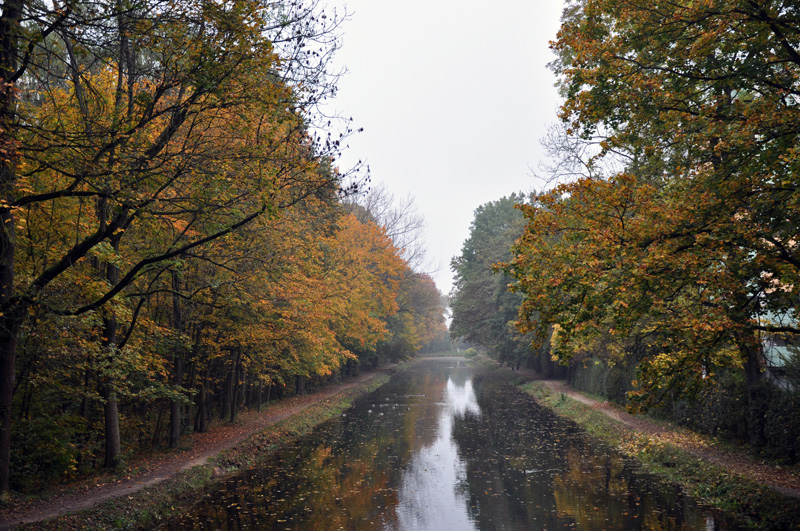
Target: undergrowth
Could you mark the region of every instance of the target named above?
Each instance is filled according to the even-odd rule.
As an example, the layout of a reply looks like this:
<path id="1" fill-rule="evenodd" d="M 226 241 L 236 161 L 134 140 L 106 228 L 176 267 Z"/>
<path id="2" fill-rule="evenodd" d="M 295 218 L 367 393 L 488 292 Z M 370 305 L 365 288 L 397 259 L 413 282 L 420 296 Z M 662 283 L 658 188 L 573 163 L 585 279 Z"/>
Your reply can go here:
<path id="1" fill-rule="evenodd" d="M 194 467 L 156 485 L 145 488 L 128 496 L 113 499 L 78 514 L 68 515 L 20 527 L 20 529 L 33 529 L 45 531 L 67 531 L 83 529 L 93 529 L 98 531 L 148 529 L 155 527 L 162 521 L 178 513 L 200 496 L 201 492 L 216 481 L 249 467 L 256 466 L 277 449 L 312 431 L 316 426 L 327 420 L 338 416 L 352 405 L 354 399 L 370 392 L 385 384 L 391 378 L 385 374 L 378 374 L 362 384 L 347 390 L 329 399 L 310 405 L 302 411 L 276 423 L 246 439 L 242 444 L 217 456 L 209 464 Z"/>

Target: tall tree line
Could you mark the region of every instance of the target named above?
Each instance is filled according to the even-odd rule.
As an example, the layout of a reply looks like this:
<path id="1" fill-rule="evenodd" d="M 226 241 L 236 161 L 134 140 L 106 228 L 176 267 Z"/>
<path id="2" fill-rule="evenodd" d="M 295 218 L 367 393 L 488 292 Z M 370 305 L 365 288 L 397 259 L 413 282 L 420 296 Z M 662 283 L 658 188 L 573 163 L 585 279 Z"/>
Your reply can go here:
<path id="1" fill-rule="evenodd" d="M 776 400 L 766 370 L 765 340 L 772 337 L 791 345 L 800 333 L 797 320 L 800 267 L 797 146 L 800 139 L 800 49 L 797 5 L 786 1 L 662 2 L 596 0 L 569 2 L 554 47 L 558 59 L 553 63 L 564 99 L 560 115 L 564 125 L 559 149 L 567 166 L 583 173 L 521 207 L 528 223 L 504 270 L 516 280 L 515 289 L 524 295 L 517 327 L 523 332 L 536 334 L 540 343 L 552 335 L 553 354 L 567 363 L 596 354 L 612 364 L 634 362 L 638 370 L 629 398 L 640 407 L 654 406 L 677 396 L 698 396 L 718 383 L 721 374 L 741 374 L 746 390 L 748 439 L 756 446 L 765 445 L 769 403 Z"/>
<path id="2" fill-rule="evenodd" d="M 509 292 L 508 286 L 512 279 L 505 273 L 496 271 L 495 265 L 511 259 L 511 246 L 522 231 L 525 224 L 524 217 L 515 205 L 528 203 L 531 199 L 521 192 L 512 194 L 481 205 L 475 211 L 468 238 L 464 242 L 461 254 L 452 259 L 451 268 L 454 274 L 454 286 L 450 296 L 450 307 L 452 314 L 450 337 L 461 339 L 481 349 L 502 363 L 507 363 L 516 369 L 524 365 L 542 368 L 542 361 L 537 350 L 531 350 L 530 339 L 513 328 L 522 299 L 521 294 Z"/>
<path id="3" fill-rule="evenodd" d="M 214 415 L 233 419 L 242 405 L 259 405 L 285 383 L 328 377 L 388 336 L 388 321 L 398 310 L 398 296 L 407 266 L 384 229 L 375 223 L 358 221 L 339 202 L 347 179 L 333 165 L 342 138 L 314 132 L 314 108 L 335 92 L 335 78 L 326 71 L 339 21 L 314 2 L 215 2 L 142 0 L 39 3 L 17 0 L 3 3 L 0 19 L 0 278 L 0 496 L 27 477 L 43 480 L 68 477 L 98 465 L 117 466 L 125 452 L 157 443 L 178 446 L 182 432 L 206 430 Z"/>

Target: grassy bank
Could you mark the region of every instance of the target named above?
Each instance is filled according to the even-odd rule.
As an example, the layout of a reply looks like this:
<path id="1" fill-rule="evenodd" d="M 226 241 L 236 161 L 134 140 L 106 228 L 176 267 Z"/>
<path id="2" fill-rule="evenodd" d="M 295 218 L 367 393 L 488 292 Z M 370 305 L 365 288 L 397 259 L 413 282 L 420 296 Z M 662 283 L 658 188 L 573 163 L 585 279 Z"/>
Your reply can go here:
<path id="1" fill-rule="evenodd" d="M 310 433 L 314 427 L 331 418 L 338 416 L 351 405 L 356 398 L 372 391 L 386 383 L 390 377 L 386 374 L 377 374 L 365 382 L 326 400 L 310 405 L 301 412 L 276 423 L 246 439 L 242 444 L 217 456 L 208 464 L 190 469 L 151 487 L 147 487 L 133 494 L 107 501 L 90 510 L 20 527 L 19 529 L 51 530 L 56 531 L 86 529 L 109 530 L 148 529 L 154 527 L 167 518 L 180 512 L 182 508 L 192 503 L 204 489 L 213 483 L 264 460 L 270 453 L 301 436 Z"/>
<path id="2" fill-rule="evenodd" d="M 573 420 L 594 436 L 617 448 L 625 454 L 636 459 L 644 470 L 682 486 L 689 495 L 736 517 L 747 526 L 756 529 L 770 529 L 781 530 L 800 529 L 800 500 L 785 496 L 748 478 L 729 474 L 723 467 L 708 462 L 673 445 L 636 431 L 596 410 L 561 393 L 554 393 L 542 382 L 531 382 L 522 386 L 523 390 L 534 396 L 538 402 L 561 416 Z"/>

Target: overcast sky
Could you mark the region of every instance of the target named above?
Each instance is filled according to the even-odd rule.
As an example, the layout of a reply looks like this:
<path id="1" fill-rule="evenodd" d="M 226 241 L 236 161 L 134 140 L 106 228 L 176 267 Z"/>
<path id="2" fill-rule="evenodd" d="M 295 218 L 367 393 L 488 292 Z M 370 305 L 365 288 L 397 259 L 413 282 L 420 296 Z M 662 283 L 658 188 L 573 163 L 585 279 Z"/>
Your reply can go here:
<path id="1" fill-rule="evenodd" d="M 432 274 L 440 290 L 447 295 L 453 285 L 449 259 L 460 253 L 476 207 L 514 192 L 541 188 L 542 184 L 531 175 L 544 155 L 539 142 L 549 124 L 555 123 L 558 102 L 553 75 L 545 65 L 554 58 L 547 42 L 555 38 L 562 6 L 561 1 L 531 0 L 495 0 L 491 2 L 471 0 L 331 0 L 330 6 L 353 14 L 343 27 L 342 45 L 334 61 L 349 72 L 339 82 L 339 92 L 333 107 L 365 130 L 351 139 L 339 166 L 345 168 L 361 159 L 369 164 L 373 182 L 382 182 L 398 198 L 411 194 L 427 223 L 427 248 Z"/>

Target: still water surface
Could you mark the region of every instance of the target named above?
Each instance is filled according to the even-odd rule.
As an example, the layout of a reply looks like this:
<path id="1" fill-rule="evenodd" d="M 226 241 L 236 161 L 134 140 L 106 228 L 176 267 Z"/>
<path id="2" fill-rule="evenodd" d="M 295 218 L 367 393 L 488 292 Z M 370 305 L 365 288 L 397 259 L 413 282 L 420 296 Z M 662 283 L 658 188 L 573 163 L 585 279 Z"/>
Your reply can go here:
<path id="1" fill-rule="evenodd" d="M 326 423 L 310 435 L 275 455 L 257 469 L 228 480 L 203 497 L 188 513 L 164 525 L 167 530 L 195 529 L 388 530 L 436 531 L 562 529 L 738 529 L 734 523 L 684 497 L 679 489 L 658 483 L 636 471 L 635 465 L 584 435 L 574 424 L 560 419 L 535 404 L 527 395 L 489 375 L 476 377 L 460 360 L 450 359 L 421 362 L 357 403 L 340 418 Z"/>

